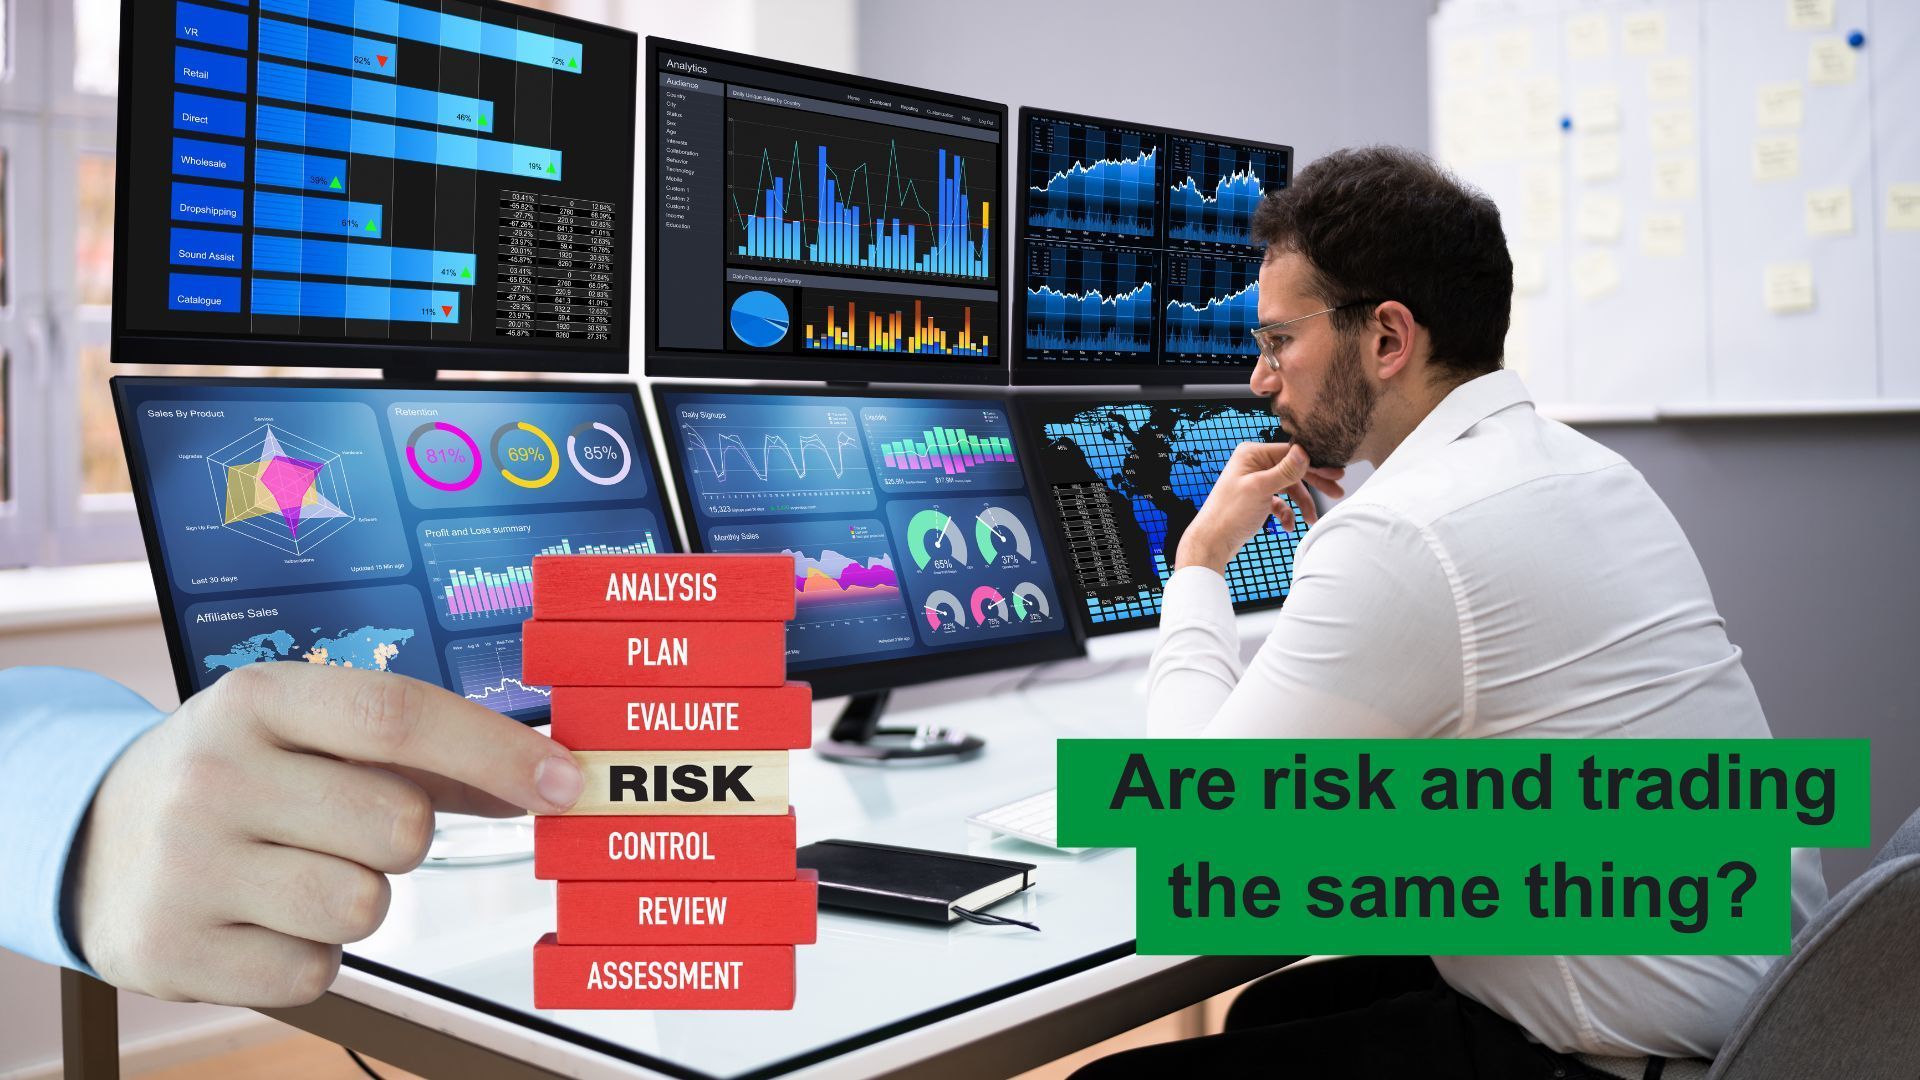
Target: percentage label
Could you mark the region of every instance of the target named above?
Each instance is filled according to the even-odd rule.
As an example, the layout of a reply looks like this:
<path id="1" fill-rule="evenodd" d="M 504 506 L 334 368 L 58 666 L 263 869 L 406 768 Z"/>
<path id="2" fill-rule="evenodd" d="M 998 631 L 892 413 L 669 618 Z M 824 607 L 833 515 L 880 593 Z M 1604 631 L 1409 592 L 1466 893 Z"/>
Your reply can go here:
<path id="1" fill-rule="evenodd" d="M 595 461 L 613 461 L 619 458 L 619 452 L 612 446 L 587 446 L 582 449 L 582 455 L 586 460 Z"/>
<path id="2" fill-rule="evenodd" d="M 444 463 L 461 464 L 466 464 L 469 458 L 466 452 L 459 448 L 445 448 L 441 449 L 429 448 L 420 453 L 420 457 L 429 464 L 440 464 Z"/>
<path id="3" fill-rule="evenodd" d="M 546 453 L 542 449 L 531 447 L 513 447 L 507 449 L 507 456 L 510 461 L 519 462 L 544 462 L 548 460 Z"/>

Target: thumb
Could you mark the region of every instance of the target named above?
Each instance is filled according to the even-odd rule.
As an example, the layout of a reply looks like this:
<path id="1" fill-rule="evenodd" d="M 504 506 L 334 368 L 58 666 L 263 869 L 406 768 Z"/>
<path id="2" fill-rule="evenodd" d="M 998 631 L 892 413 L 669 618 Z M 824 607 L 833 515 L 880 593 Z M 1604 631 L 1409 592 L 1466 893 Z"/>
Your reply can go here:
<path id="1" fill-rule="evenodd" d="M 1274 492 L 1279 492 L 1300 482 L 1306 475 L 1310 467 L 1307 453 L 1298 444 L 1273 444 L 1274 451 L 1280 453 L 1279 460 L 1256 474 L 1262 486 Z"/>

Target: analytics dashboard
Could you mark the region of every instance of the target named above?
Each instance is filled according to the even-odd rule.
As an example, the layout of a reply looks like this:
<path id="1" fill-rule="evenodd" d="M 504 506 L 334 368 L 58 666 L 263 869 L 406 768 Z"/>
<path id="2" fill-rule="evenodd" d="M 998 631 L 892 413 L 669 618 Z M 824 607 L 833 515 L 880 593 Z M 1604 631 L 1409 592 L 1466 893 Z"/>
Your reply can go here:
<path id="1" fill-rule="evenodd" d="M 650 137 L 650 374 L 804 379 L 865 378 L 880 381 L 1004 382 L 1003 106 L 649 38 L 647 67 Z"/>
<path id="2" fill-rule="evenodd" d="M 1022 644 L 1044 659 L 1049 645 L 1075 648 L 1067 613 L 1061 608 L 1046 538 L 1037 523 L 1007 405 L 997 398 L 935 395 L 899 396 L 698 390 L 686 387 L 655 387 L 670 460 L 695 551 L 780 553 L 794 558 L 797 615 L 788 625 L 788 667 L 795 673 Z"/>
<path id="3" fill-rule="evenodd" d="M 164 0 L 123 5 L 118 237 L 116 248 L 115 360 L 254 364 L 268 341 L 286 358 L 327 365 L 626 371 L 634 222 L 634 125 L 638 46 L 635 35 L 492 0 Z"/>
<path id="4" fill-rule="evenodd" d="M 640 554 L 676 551 L 675 533 L 658 486 L 650 439 L 634 389 L 571 385 L 427 384 L 406 388 L 368 383 L 122 378 L 113 380 L 142 520 L 185 694 L 204 688 L 232 670 L 262 662 L 302 662 L 398 672 L 434 683 L 519 720 L 544 720 L 550 689 L 521 680 L 521 623 L 532 616 L 531 561 L 539 555 Z"/>
<path id="5" fill-rule="evenodd" d="M 1013 382 L 1027 384 L 1094 382 L 1228 382 L 1241 380 L 1257 352 L 1247 331 L 1257 325 L 1259 249 L 1250 239 L 1252 215 L 1263 196 L 1290 183 L 1291 148 L 1022 108 L 1019 115 L 1021 203 L 1017 218 Z"/>

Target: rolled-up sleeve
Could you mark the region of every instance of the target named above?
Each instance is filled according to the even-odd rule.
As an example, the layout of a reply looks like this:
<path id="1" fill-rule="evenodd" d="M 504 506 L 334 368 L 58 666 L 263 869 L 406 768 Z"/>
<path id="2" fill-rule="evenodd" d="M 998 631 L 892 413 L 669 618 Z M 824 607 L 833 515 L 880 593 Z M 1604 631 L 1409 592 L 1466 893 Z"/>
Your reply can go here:
<path id="1" fill-rule="evenodd" d="M 107 771 L 131 742 L 164 716 L 136 693 L 99 675 L 64 668 L 26 667 L 0 671 L 0 821 L 7 821 L 8 837 L 0 852 L 0 946 L 36 960 L 92 973 L 69 932 L 67 884 L 70 852 L 95 792 Z"/>
<path id="2" fill-rule="evenodd" d="M 1149 670 L 1148 728 L 1155 737 L 1307 738 L 1416 737 L 1437 734 L 1460 720 L 1467 696 L 1463 619 L 1442 553 L 1431 536 L 1397 514 L 1372 506 L 1346 506 L 1315 526 L 1298 554 L 1291 591 L 1271 633 L 1244 671 L 1227 583 L 1206 567 L 1182 567 L 1166 583 L 1160 640 Z"/>

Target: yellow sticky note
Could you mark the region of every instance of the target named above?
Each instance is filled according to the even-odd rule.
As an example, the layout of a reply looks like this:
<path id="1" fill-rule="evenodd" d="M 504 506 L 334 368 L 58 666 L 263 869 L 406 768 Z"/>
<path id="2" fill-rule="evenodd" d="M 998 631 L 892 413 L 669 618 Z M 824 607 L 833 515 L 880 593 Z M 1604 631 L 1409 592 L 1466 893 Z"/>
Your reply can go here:
<path id="1" fill-rule="evenodd" d="M 1619 176 L 1621 164 L 1621 147 L 1619 135 L 1612 133 L 1594 133 L 1580 136 L 1575 143 L 1575 173 L 1580 180 L 1591 181 L 1610 179 Z"/>
<path id="2" fill-rule="evenodd" d="M 1514 290 L 1516 294 L 1527 295 L 1538 294 L 1544 290 L 1546 283 L 1546 261 L 1542 252 L 1537 248 L 1530 246 L 1510 247 L 1510 255 L 1513 266 Z"/>
<path id="3" fill-rule="evenodd" d="M 1686 100 L 1690 94 L 1692 86 L 1691 61 L 1685 57 L 1671 57 L 1655 60 L 1649 63 L 1647 75 L 1648 96 L 1651 100 L 1660 101 Z"/>
<path id="4" fill-rule="evenodd" d="M 1620 91 L 1617 84 L 1600 84 L 1583 88 L 1577 93 L 1572 115 L 1576 131 L 1617 131 L 1621 122 Z"/>
<path id="5" fill-rule="evenodd" d="M 1556 166 L 1532 166 L 1523 175 L 1524 196 L 1522 220 L 1522 234 L 1529 239 L 1541 243 L 1551 243 L 1560 239 L 1563 213 L 1563 184 L 1561 170 Z"/>
<path id="6" fill-rule="evenodd" d="M 1643 219 L 1640 234 L 1640 250 L 1649 257 L 1674 258 L 1684 256 L 1686 249 L 1686 228 L 1684 215 L 1677 213 L 1650 213 Z"/>
<path id="7" fill-rule="evenodd" d="M 1596 12 L 1569 17 L 1566 27 L 1567 53 L 1573 58 L 1603 58 L 1609 53 L 1611 46 L 1609 27 L 1605 15 Z"/>
<path id="8" fill-rule="evenodd" d="M 1526 30 L 1510 30 L 1499 33 L 1494 39 L 1494 61 L 1497 69 L 1510 73 L 1522 71 L 1531 66 L 1532 35 Z"/>
<path id="9" fill-rule="evenodd" d="M 1588 251 L 1575 258 L 1571 271 L 1576 292 L 1582 299 L 1594 299 L 1617 290 L 1621 281 L 1619 266 L 1615 256 L 1610 250 Z"/>
<path id="10" fill-rule="evenodd" d="M 1768 310 L 1776 315 L 1809 311 L 1815 306 L 1814 282 L 1811 264 L 1804 262 L 1767 264 L 1763 271 L 1763 299 Z"/>
<path id="11" fill-rule="evenodd" d="M 1594 242 L 1612 243 L 1620 239 L 1624 218 L 1624 206 L 1620 197 L 1595 194 L 1582 198 L 1576 217 L 1576 233 L 1581 239 Z"/>
<path id="12" fill-rule="evenodd" d="M 1815 85 L 1830 85 L 1845 84 L 1854 81 L 1856 70 L 1855 54 L 1843 38 L 1837 37 L 1821 37 L 1813 40 L 1809 45 L 1808 80 Z"/>
<path id="13" fill-rule="evenodd" d="M 1756 124 L 1762 128 L 1800 128 L 1804 119 L 1803 85 L 1796 81 L 1790 82 L 1760 84 L 1756 96 Z"/>
<path id="14" fill-rule="evenodd" d="M 1667 52 L 1667 20 L 1663 11 L 1629 13 L 1624 16 L 1622 23 L 1623 51 L 1631 55 L 1651 56 Z"/>
<path id="15" fill-rule="evenodd" d="M 1662 159 L 1654 161 L 1652 185 L 1655 198 L 1668 201 L 1694 199 L 1698 192 L 1698 169 L 1696 161 L 1690 157 Z"/>
<path id="16" fill-rule="evenodd" d="M 1885 216 L 1886 226 L 1889 231 L 1920 231 L 1920 182 L 1897 182 L 1889 185 Z"/>
<path id="17" fill-rule="evenodd" d="M 1452 79 L 1458 81 L 1469 81 L 1480 78 L 1485 64 L 1485 45 L 1482 39 L 1475 37 L 1455 39 L 1448 43 L 1445 49 L 1445 60 L 1447 72 Z"/>
<path id="18" fill-rule="evenodd" d="M 1789 28 L 1798 30 L 1831 28 L 1834 24 L 1834 0 L 1786 0 L 1787 10 L 1787 20 Z"/>
<path id="19" fill-rule="evenodd" d="M 1805 196 L 1805 225 L 1808 236 L 1848 235 L 1854 232 L 1853 203 L 1850 188 L 1838 187 L 1810 189 Z"/>
<path id="20" fill-rule="evenodd" d="M 1653 113 L 1649 117 L 1649 136 L 1652 147 L 1656 150 L 1673 150 L 1691 147 L 1695 140 L 1694 113 L 1692 109 L 1672 109 Z"/>
<path id="21" fill-rule="evenodd" d="M 1760 138 L 1755 140 L 1753 150 L 1753 177 L 1759 181 L 1774 181 L 1796 177 L 1799 173 L 1799 145 L 1797 136 L 1787 135 Z"/>

